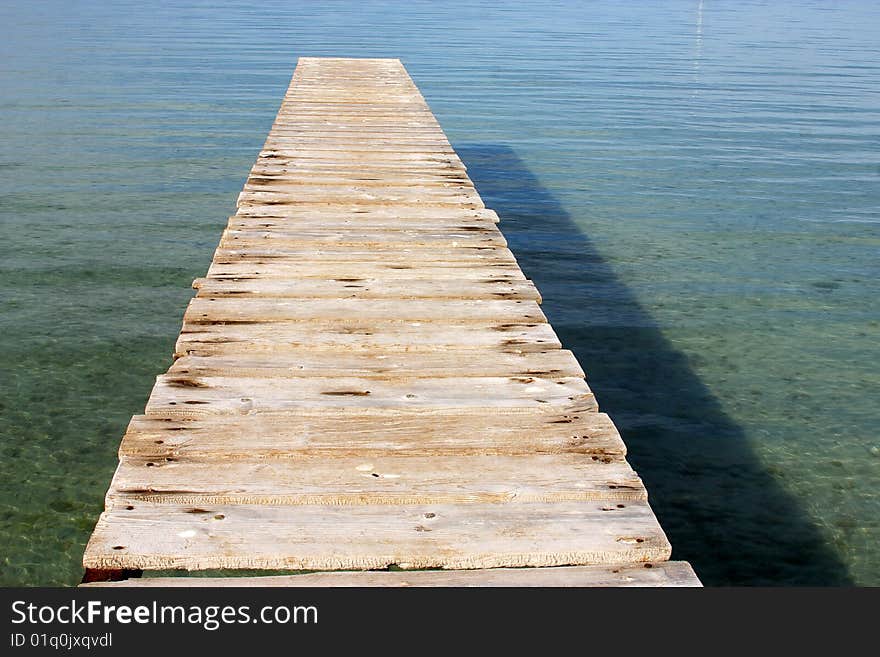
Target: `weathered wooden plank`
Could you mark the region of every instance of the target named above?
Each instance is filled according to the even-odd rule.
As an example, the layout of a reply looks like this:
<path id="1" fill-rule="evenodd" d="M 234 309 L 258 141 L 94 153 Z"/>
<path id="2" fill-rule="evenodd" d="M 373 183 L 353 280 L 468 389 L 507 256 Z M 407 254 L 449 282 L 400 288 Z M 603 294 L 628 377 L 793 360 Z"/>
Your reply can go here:
<path id="1" fill-rule="evenodd" d="M 315 114 L 309 116 L 287 113 L 274 123 L 272 130 L 282 133 L 315 132 L 350 134 L 370 133 L 391 135 L 398 134 L 442 134 L 442 129 L 438 123 L 425 117 L 416 119 L 402 117 L 394 118 L 355 116 L 346 117 L 337 115 Z"/>
<path id="2" fill-rule="evenodd" d="M 370 110 L 382 107 L 427 109 L 423 98 L 414 85 L 398 86 L 397 89 L 389 88 L 387 84 L 379 84 L 366 78 L 362 80 L 363 88 L 373 92 L 366 94 L 361 90 L 340 84 L 342 80 L 337 80 L 338 88 L 334 88 L 334 81 L 326 76 L 317 77 L 310 85 L 307 75 L 297 79 L 298 83 L 295 92 L 286 98 L 283 105 L 288 107 L 292 105 L 312 103 L 325 104 L 341 104 L 351 106 L 356 108 L 366 104 Z"/>
<path id="3" fill-rule="evenodd" d="M 413 205 L 396 205 L 392 207 L 348 203 L 329 206 L 322 204 L 309 204 L 304 203 L 293 205 L 256 205 L 238 208 L 236 217 L 283 218 L 295 218 L 312 220 L 320 224 L 325 220 L 354 219 L 369 221 L 380 221 L 439 220 L 452 222 L 464 219 L 486 219 L 497 223 L 500 219 L 494 211 L 483 208 L 466 208 L 450 206 L 432 207 Z"/>
<path id="4" fill-rule="evenodd" d="M 254 459 L 300 459 L 308 455 L 337 458 L 344 455 L 377 456 L 396 454 L 430 455 L 519 454 L 574 452 L 588 454 L 598 462 L 625 454 L 625 446 L 608 415 L 594 412 L 592 404 L 548 408 L 499 411 L 491 415 L 464 409 L 335 409 L 332 414 L 304 409 L 295 413 L 209 416 L 184 418 L 167 415 L 133 416 L 121 444 L 120 456 L 151 459 L 156 467 L 173 460 Z"/>
<path id="5" fill-rule="evenodd" d="M 460 280 L 514 280 L 525 281 L 525 276 L 515 263 L 498 263 L 488 266 L 474 265 L 460 261 L 431 262 L 426 264 L 414 263 L 403 258 L 388 259 L 382 262 L 326 262 L 279 260 L 268 259 L 264 261 L 242 259 L 229 262 L 212 262 L 207 273 L 208 278 L 228 279 L 234 278 L 285 279 L 312 279 L 331 280 L 354 279 L 451 281 Z"/>
<path id="6" fill-rule="evenodd" d="M 238 206 L 253 204 L 271 204 L 286 205 L 308 202 L 334 203 L 344 200 L 354 200 L 364 203 L 386 204 L 405 203 L 435 205 L 452 205 L 479 208 L 484 207 L 481 198 L 464 188 L 457 190 L 434 190 L 427 188 L 416 190 L 407 187 L 391 188 L 375 188 L 347 189 L 327 186 L 322 188 L 316 187 L 312 189 L 298 189 L 292 194 L 290 190 L 280 189 L 276 191 L 256 191 L 246 190 L 240 193 L 238 200 Z"/>
<path id="7" fill-rule="evenodd" d="M 502 568 L 469 570 L 389 571 L 343 571 L 270 576 L 186 577 L 143 577 L 114 582 L 89 583 L 82 586 L 123 588 L 128 587 L 397 587 L 656 587 L 702 587 L 701 583 L 688 563 L 673 561 L 606 566 L 567 566 L 536 568 Z"/>
<path id="8" fill-rule="evenodd" d="M 309 79 L 309 77 L 293 78 L 291 83 L 296 85 L 296 90 L 286 96 L 280 108 L 287 112 L 293 110 L 307 112 L 312 105 L 325 106 L 335 106 L 353 113 L 360 109 L 370 112 L 399 109 L 408 113 L 431 114 L 415 85 L 409 80 L 403 83 L 393 80 L 388 76 L 367 75 L 360 80 L 340 77 L 329 78 L 325 76 Z"/>
<path id="9" fill-rule="evenodd" d="M 283 107 L 291 104 L 314 101 L 314 98 L 339 96 L 332 102 L 356 105 L 368 104 L 372 107 L 393 104 L 411 108 L 419 106 L 425 108 L 424 100 L 414 83 L 410 79 L 400 77 L 401 72 L 375 72 L 358 70 L 359 77 L 355 77 L 349 73 L 334 73 L 329 75 L 325 72 L 319 75 L 295 74 L 291 83 L 296 85 L 283 100 Z"/>
<path id="10" fill-rule="evenodd" d="M 670 558 L 670 545 L 646 502 L 633 501 L 621 509 L 597 501 L 511 504 L 340 506 L 210 505 L 194 514 L 192 507 L 142 502 L 131 509 L 113 509 L 102 513 L 84 554 L 85 568 L 166 569 L 250 568 L 311 570 L 376 569 L 396 565 L 404 569 L 526 567 L 651 562 Z"/>
<path id="11" fill-rule="evenodd" d="M 152 460 L 123 458 L 111 484 L 106 500 L 108 509 L 138 505 L 143 502 L 196 506 L 242 504 L 286 505 L 363 505 L 511 503 L 570 501 L 604 501 L 616 509 L 624 509 L 629 502 L 647 500 L 647 494 L 641 481 L 622 457 L 599 464 L 585 454 L 565 454 L 412 456 L 386 455 L 367 458 L 363 456 L 307 457 L 299 460 L 283 459 L 191 461 L 185 459 L 162 463 L 158 468 Z"/>
<path id="12" fill-rule="evenodd" d="M 327 228 L 295 229 L 274 228 L 270 230 L 227 228 L 220 241 L 225 248 L 236 249 L 262 248 L 266 245 L 292 247 L 307 245 L 319 249 L 329 245 L 350 247 L 353 251 L 367 247 L 379 249 L 393 247 L 399 248 L 422 247 L 456 249 L 461 247 L 504 246 L 508 243 L 493 224 L 484 228 L 473 230 L 463 229 L 435 230 L 399 229 L 367 230 L 352 228 L 341 230 L 332 230 Z"/>
<path id="13" fill-rule="evenodd" d="M 430 111 L 416 102 L 406 103 L 379 103 L 374 100 L 367 102 L 348 102 L 343 98 L 317 97 L 287 100 L 281 107 L 280 116 L 292 115 L 301 116 L 318 115 L 339 117 L 380 116 L 392 119 L 396 117 L 409 118 L 409 117 L 426 118 L 430 115 Z"/>
<path id="14" fill-rule="evenodd" d="M 303 162 L 288 164 L 272 159 L 267 160 L 258 160 L 252 168 L 249 180 L 263 178 L 283 180 L 290 183 L 319 184 L 329 181 L 339 184 L 345 182 L 381 185 L 435 185 L 439 183 L 452 183 L 464 186 L 474 185 L 463 170 L 442 168 L 394 167 L 377 169 L 314 163 L 308 164 Z"/>
<path id="15" fill-rule="evenodd" d="M 357 136 L 365 133 L 389 139 L 397 135 L 414 135 L 427 136 L 443 139 L 447 138 L 438 122 L 425 119 L 410 124 L 373 121 L 373 125 L 363 123 L 361 120 L 353 121 L 341 120 L 331 116 L 316 117 L 288 115 L 277 118 L 274 123 L 270 134 L 293 135 L 319 133 L 333 136 L 340 134 Z"/>
<path id="16" fill-rule="evenodd" d="M 503 324 L 527 324 L 547 322 L 537 302 L 520 300 L 476 299 L 467 300 L 427 299 L 359 299 L 355 298 L 329 299 L 277 299 L 217 297 L 213 298 L 195 297 L 190 302 L 184 317 L 185 323 L 246 322 L 277 322 L 310 320 L 323 321 L 347 321 L 354 320 L 359 322 L 382 321 L 413 322 L 485 322 L 493 321 Z"/>
<path id="17" fill-rule="evenodd" d="M 358 172 L 349 170 L 320 172 L 299 170 L 278 166 L 263 166 L 254 168 L 245 185 L 245 189 L 257 191 L 268 188 L 276 192 L 275 186 L 281 185 L 295 195 L 300 188 L 341 186 L 348 187 L 357 186 L 363 188 L 407 187 L 420 189 L 427 188 L 456 189 L 468 188 L 473 185 L 460 173 L 440 171 L 434 173 L 418 172 L 408 172 L 397 174 L 386 172 L 380 174 L 363 171 Z"/>
<path id="18" fill-rule="evenodd" d="M 446 157 L 420 158 L 391 158 L 381 159 L 373 157 L 369 162 L 360 161 L 354 158 L 344 158 L 332 153 L 326 154 L 309 154 L 292 150 L 283 154 L 276 152 L 266 152 L 260 155 L 257 164 L 263 166 L 278 165 L 299 170 L 324 170 L 347 171 L 353 173 L 367 171 L 373 174 L 387 173 L 392 175 L 401 174 L 423 174 L 428 175 L 446 173 L 450 175 L 463 173 L 466 169 L 463 162 Z M 338 205 L 344 205 L 346 201 L 340 200 Z"/>
<path id="19" fill-rule="evenodd" d="M 434 219 L 410 218 L 400 214 L 397 219 L 376 218 L 366 215 L 314 216 L 309 214 L 285 216 L 259 216 L 235 215 L 229 218 L 228 227 L 232 230 L 258 230 L 303 231 L 306 235 L 311 231 L 332 235 L 336 232 L 350 232 L 356 235 L 393 230 L 430 232 L 443 230 L 445 227 L 451 231 L 489 231 L 497 228 L 497 224 L 492 220 L 481 218 L 462 218 Z"/>
<path id="20" fill-rule="evenodd" d="M 514 280 L 525 281 L 525 275 L 515 263 L 497 263 L 487 266 L 458 261 L 431 262 L 426 264 L 414 263 L 404 258 L 389 259 L 382 262 L 323 262 L 268 259 L 264 261 L 243 259 L 227 262 L 212 262 L 207 273 L 208 278 L 228 279 L 233 278 L 286 279 L 315 279 L 328 280 L 355 279 L 452 281 L 459 280 Z"/>
<path id="21" fill-rule="evenodd" d="M 583 372 L 571 351 L 558 349 L 548 351 L 520 353 L 474 353 L 470 351 L 447 350 L 436 352 L 394 352 L 367 354 L 343 351 L 324 352 L 304 349 L 296 352 L 261 355 L 242 354 L 210 357 L 186 356 L 175 361 L 167 373 L 175 375 L 210 376 L 240 376 L 262 378 L 315 376 L 328 377 L 340 376 L 368 378 L 373 377 L 431 377 L 440 378 L 478 376 L 523 377 L 568 377 L 583 378 Z"/>
<path id="22" fill-rule="evenodd" d="M 213 414 L 241 415 L 246 414 L 292 412 L 306 408 L 311 410 L 349 408 L 458 408 L 477 409 L 488 414 L 500 409 L 529 408 L 575 404 L 596 406 L 592 393 L 583 379 L 574 377 L 553 379 L 534 377 L 482 377 L 414 378 L 298 377 L 269 379 L 242 377 L 201 377 L 190 375 L 165 374 L 158 377 L 146 406 L 146 412 L 168 416 L 195 417 Z"/>
<path id="23" fill-rule="evenodd" d="M 430 111 L 427 107 L 421 94 L 412 85 L 409 89 L 388 85 L 390 78 L 386 76 L 377 77 L 373 76 L 363 78 L 363 85 L 356 89 L 357 81 L 343 78 L 330 79 L 322 76 L 309 81 L 308 77 L 294 78 L 293 83 L 297 83 L 297 89 L 285 98 L 281 106 L 282 110 L 302 113 L 313 110 L 313 106 L 323 109 L 339 108 L 354 114 L 361 110 L 365 113 L 392 112 L 396 110 L 410 114 L 430 115 Z M 343 85 L 354 84 L 353 89 Z"/>
<path id="24" fill-rule="evenodd" d="M 441 173 L 459 174 L 465 170 L 464 164 L 451 156 L 442 154 L 392 153 L 356 153 L 346 157 L 344 151 L 333 151 L 313 152 L 295 149 L 276 150 L 262 154 L 258 162 L 265 165 L 272 164 L 294 167 L 298 170 L 313 168 L 333 168 L 337 170 L 350 172 L 367 171 L 374 174 L 385 173 L 392 174 L 404 172 L 408 175 L 424 174 L 429 175 Z M 363 203 L 355 199 L 340 199 L 336 203 L 341 206 L 347 203 Z"/>
<path id="25" fill-rule="evenodd" d="M 301 83 L 294 97 L 287 98 L 281 106 L 285 111 L 308 112 L 316 107 L 346 111 L 354 114 L 362 110 L 366 113 L 377 113 L 386 112 L 390 115 L 397 111 L 421 115 L 425 114 L 424 100 L 419 93 L 410 93 L 407 89 L 397 88 L 379 81 L 369 87 L 332 89 L 328 87 L 318 89 L 313 85 Z"/>
<path id="26" fill-rule="evenodd" d="M 242 190 L 249 193 L 286 193 L 295 199 L 337 197 L 352 201 L 360 200 L 360 194 L 367 193 L 372 196 L 365 201 L 373 204 L 380 198 L 399 199 L 395 202 L 405 202 L 412 197 L 414 203 L 424 204 L 431 200 L 436 200 L 438 204 L 447 203 L 452 199 L 471 204 L 476 203 L 481 199 L 474 191 L 472 186 L 451 176 L 436 176 L 416 174 L 406 174 L 401 181 L 390 177 L 382 181 L 374 176 L 362 175 L 360 180 L 355 180 L 350 176 L 346 179 L 339 179 L 332 176 L 325 176 L 320 180 L 312 180 L 293 174 L 268 176 L 257 173 L 249 177 Z M 341 194 L 346 191 L 350 193 L 349 197 Z"/>
<path id="27" fill-rule="evenodd" d="M 380 155 L 385 156 L 392 154 L 421 154 L 431 156 L 454 153 L 451 146 L 414 138 L 381 141 L 376 139 L 361 138 L 356 140 L 351 138 L 307 138 L 300 136 L 270 138 L 263 146 L 267 149 L 280 149 L 294 151 L 299 155 L 305 153 L 318 154 L 342 152 L 349 153 L 359 156 L 363 154 L 372 157 Z"/>
<path id="28" fill-rule="evenodd" d="M 379 172 L 317 166 L 265 166 L 253 171 L 243 188 L 246 192 L 288 192 L 292 197 L 306 199 L 317 190 L 329 190 L 333 192 L 356 188 L 360 191 L 372 192 L 397 191 L 403 190 L 413 194 L 420 194 L 421 200 L 427 195 L 449 195 L 463 193 L 471 194 L 469 183 L 462 179 L 464 172 L 452 172 L 444 170 L 425 171 L 393 170 Z M 301 189 L 307 193 L 300 194 Z M 417 201 L 424 204 L 424 200 Z"/>
<path id="29" fill-rule="evenodd" d="M 351 138 L 357 140 L 362 138 L 379 140 L 385 142 L 393 142 L 399 139 L 406 140 L 410 138 L 425 139 L 433 139 L 441 143 L 450 143 L 438 124 L 404 127 L 386 123 L 382 124 L 365 125 L 361 122 L 354 124 L 334 124 L 330 122 L 319 122 L 287 121 L 280 123 L 276 123 L 272 129 L 272 134 L 277 137 L 298 137 L 326 139 Z"/>
<path id="30" fill-rule="evenodd" d="M 206 355 L 241 353 L 283 353 L 305 349 L 368 352 L 425 352 L 454 349 L 511 352 L 516 353 L 544 351 L 562 346 L 549 324 L 520 324 L 413 322 L 367 322 L 354 318 L 344 322 L 277 322 L 243 325 L 239 324 L 219 325 L 206 324 L 184 327 L 176 343 L 176 355 Z"/>
<path id="31" fill-rule="evenodd" d="M 361 161 L 365 163 L 384 162 L 407 163 L 411 166 L 415 164 L 423 165 L 429 162 L 445 165 L 454 165 L 462 163 L 459 158 L 451 149 L 447 151 L 426 151 L 421 147 L 414 147 L 408 150 L 403 147 L 398 150 L 354 150 L 334 149 L 324 150 L 316 148 L 309 149 L 275 146 L 261 151 L 258 157 L 265 158 L 285 158 L 301 160 L 324 160 L 328 161 L 341 160 L 349 162 Z"/>
<path id="32" fill-rule="evenodd" d="M 220 264 L 245 260 L 270 262 L 280 264 L 287 262 L 306 263 L 365 263 L 378 262 L 390 266 L 411 269 L 421 265 L 464 267 L 483 266 L 488 275 L 492 266 L 516 266 L 516 262 L 511 252 L 505 248 L 492 246 L 445 248 L 437 248 L 429 246 L 385 247 L 358 248 L 323 245 L 319 248 L 293 245 L 287 247 L 283 245 L 271 245 L 249 248 L 227 248 L 221 245 L 215 252 L 214 262 Z"/>
<path id="33" fill-rule="evenodd" d="M 295 91 L 286 97 L 282 106 L 287 107 L 306 104 L 337 105 L 344 105 L 356 108 L 366 105 L 365 110 L 375 110 L 382 108 L 393 108 L 411 109 L 415 111 L 427 110 L 423 97 L 412 84 L 405 88 L 389 89 L 386 81 L 390 80 L 390 76 L 363 78 L 361 84 L 373 93 L 366 94 L 361 91 L 345 86 L 350 82 L 357 86 L 356 81 L 339 78 L 333 79 L 323 75 L 310 80 L 308 75 L 293 80 L 297 85 Z"/>
<path id="34" fill-rule="evenodd" d="M 438 153 L 455 153 L 446 137 L 423 135 L 369 136 L 363 134 L 359 136 L 335 134 L 312 135 L 302 134 L 285 134 L 274 131 L 265 142 L 263 148 L 268 149 L 277 147 L 319 151 L 329 150 L 364 151 Z"/>
<path id="35" fill-rule="evenodd" d="M 196 279 L 193 283 L 200 297 L 269 298 L 332 299 L 354 298 L 365 299 L 458 299 L 464 300 L 486 299 L 530 300 L 540 302 L 540 296 L 532 281 L 501 279 L 459 279 L 447 280 L 403 279 L 399 280 L 346 278 L 340 279 L 291 279 L 287 278 L 269 279 L 257 277 L 240 277 L 236 278 L 210 278 Z"/>
<path id="36" fill-rule="evenodd" d="M 352 92 L 340 93 L 325 92 L 309 93 L 304 90 L 294 98 L 286 100 L 281 107 L 283 115 L 293 113 L 306 116 L 310 113 L 321 112 L 334 115 L 338 114 L 355 116 L 361 114 L 373 116 L 382 115 L 392 118 L 397 115 L 426 117 L 426 109 L 421 98 L 417 96 L 407 96 L 403 94 L 395 94 L 394 90 L 381 89 L 382 97 L 388 93 L 390 97 L 376 98 L 366 98 L 363 93 Z"/>
<path id="37" fill-rule="evenodd" d="M 298 171 L 316 170 L 353 173 L 368 172 L 373 175 L 406 176 L 423 175 L 427 177 L 442 175 L 456 177 L 467 171 L 461 160 L 452 160 L 448 156 L 402 157 L 378 157 L 378 153 L 367 159 L 357 157 L 345 158 L 340 153 L 329 151 L 321 153 L 311 153 L 293 149 L 284 153 L 274 152 L 261 156 L 256 162 L 261 166 L 281 166 Z M 335 203 L 343 207 L 346 203 L 346 199 L 340 199 Z M 349 198 L 348 203 L 361 203 Z M 399 201 L 400 206 L 406 204 Z"/>

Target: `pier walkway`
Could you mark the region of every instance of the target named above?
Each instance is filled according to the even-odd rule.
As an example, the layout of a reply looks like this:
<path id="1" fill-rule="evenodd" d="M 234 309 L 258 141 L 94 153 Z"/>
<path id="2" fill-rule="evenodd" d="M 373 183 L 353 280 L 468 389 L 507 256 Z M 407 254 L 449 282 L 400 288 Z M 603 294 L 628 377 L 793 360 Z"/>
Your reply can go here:
<path id="1" fill-rule="evenodd" d="M 600 412 L 579 363 L 562 347 L 540 308 L 540 293 L 523 274 L 497 226 L 499 217 L 485 205 L 427 104 L 399 61 L 302 58 L 264 147 L 253 168 L 205 277 L 194 282 L 197 293 L 186 310 L 172 368 L 158 378 L 143 415 L 133 417 L 121 444 L 119 465 L 106 497 L 106 505 L 85 552 L 86 582 L 125 580 L 115 585 L 536 585 L 700 585 L 687 563 L 669 562 L 671 547 L 650 507 L 643 483 L 625 460 L 625 447 L 609 416 Z M 337 571 L 256 578 L 128 578 L 146 571 L 173 569 Z"/>

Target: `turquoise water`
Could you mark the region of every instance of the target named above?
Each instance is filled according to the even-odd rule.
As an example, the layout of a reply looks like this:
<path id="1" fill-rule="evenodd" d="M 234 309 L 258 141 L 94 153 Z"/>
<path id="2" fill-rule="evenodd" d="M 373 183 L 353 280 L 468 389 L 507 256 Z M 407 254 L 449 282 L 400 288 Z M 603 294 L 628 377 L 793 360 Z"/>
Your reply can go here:
<path id="1" fill-rule="evenodd" d="M 540 285 L 548 315 L 565 343 L 577 353 L 604 408 L 616 419 L 679 559 L 689 559 L 707 584 L 880 584 L 880 446 L 878 401 L 880 348 L 880 5 L 872 2 L 668 2 L 664 3 L 284 2 L 6 2 L 0 5 L 0 415 L 0 584 L 74 584 L 80 577 L 79 561 L 115 465 L 115 452 L 128 418 L 142 409 L 155 376 L 167 368 L 192 278 L 203 275 L 240 187 L 267 133 L 298 55 L 402 57 L 465 162 L 486 201 L 504 217 L 503 228 L 524 269 Z"/>

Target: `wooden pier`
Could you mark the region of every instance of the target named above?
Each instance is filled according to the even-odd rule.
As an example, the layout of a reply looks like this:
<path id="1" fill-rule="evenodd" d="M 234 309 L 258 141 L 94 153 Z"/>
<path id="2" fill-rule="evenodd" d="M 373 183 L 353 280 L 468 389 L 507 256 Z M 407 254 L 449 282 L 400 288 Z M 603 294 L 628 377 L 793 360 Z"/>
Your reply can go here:
<path id="1" fill-rule="evenodd" d="M 626 461 L 624 444 L 608 415 L 601 413 L 573 354 L 563 349 L 540 308 L 540 294 L 519 268 L 497 225 L 498 215 L 483 204 L 463 165 L 399 60 L 301 58 L 268 139 L 251 172 L 206 277 L 193 282 L 197 291 L 185 314 L 172 367 L 158 379 L 143 415 L 133 417 L 119 449 L 120 461 L 99 520 L 84 555 L 87 582 L 118 580 L 150 570 L 252 569 L 336 571 L 261 578 L 130 578 L 116 585 L 211 585 L 392 586 L 397 585 L 522 586 L 699 586 L 688 563 L 669 562 L 671 547 L 648 503 L 645 487 Z"/>

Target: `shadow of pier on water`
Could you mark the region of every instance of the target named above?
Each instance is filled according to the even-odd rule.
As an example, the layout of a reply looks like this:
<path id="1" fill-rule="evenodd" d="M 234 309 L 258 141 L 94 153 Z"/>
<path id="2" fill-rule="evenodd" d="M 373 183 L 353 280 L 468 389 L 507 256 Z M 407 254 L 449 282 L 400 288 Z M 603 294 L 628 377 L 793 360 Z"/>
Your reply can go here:
<path id="1" fill-rule="evenodd" d="M 688 364 L 687 358 L 673 347 L 650 316 L 561 205 L 510 147 L 494 144 L 455 145 L 485 203 L 502 217 L 502 230 L 526 275 L 533 279 L 544 297 L 544 310 L 565 346 L 576 354 L 602 407 L 615 421 L 629 449 L 629 460 L 645 481 L 653 507 L 673 545 L 673 558 L 690 561 L 706 585 L 851 585 L 846 568 L 793 497 L 768 473 L 749 445 L 746 436 Z"/>

